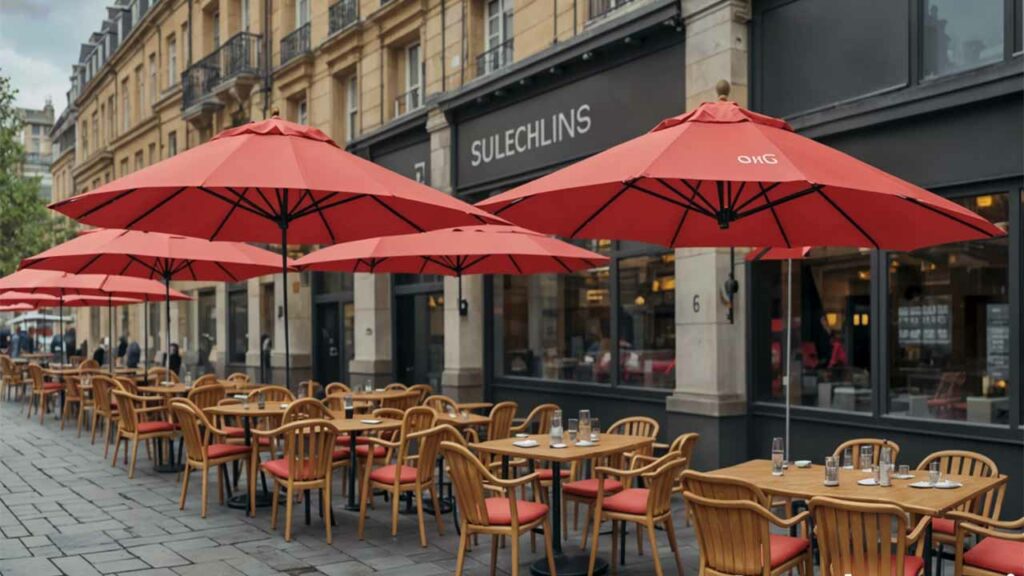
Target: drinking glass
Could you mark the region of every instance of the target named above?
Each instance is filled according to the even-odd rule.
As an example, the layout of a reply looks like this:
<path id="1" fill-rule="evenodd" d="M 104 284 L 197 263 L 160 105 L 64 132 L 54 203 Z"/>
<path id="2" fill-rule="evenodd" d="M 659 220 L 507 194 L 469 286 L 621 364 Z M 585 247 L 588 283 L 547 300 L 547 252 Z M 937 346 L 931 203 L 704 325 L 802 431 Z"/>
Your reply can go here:
<path id="1" fill-rule="evenodd" d="M 567 428 L 570 442 L 574 444 L 577 440 L 577 433 L 579 429 L 579 420 L 570 418 L 568 421 Z"/>
<path id="2" fill-rule="evenodd" d="M 354 412 L 354 405 L 353 398 L 351 394 L 344 394 L 343 397 L 343 404 L 345 416 L 346 419 L 352 419 Z"/>
<path id="3" fill-rule="evenodd" d="M 880 485 L 880 466 L 871 465 L 870 468 L 871 473 L 875 483 L 875 485 Z"/>
<path id="4" fill-rule="evenodd" d="M 771 453 L 772 461 L 772 474 L 775 476 L 779 476 L 783 475 L 784 447 L 784 441 L 782 437 L 774 437 L 772 443 Z"/>
<path id="5" fill-rule="evenodd" d="M 824 485 L 829 486 L 839 486 L 839 466 L 836 458 L 832 456 L 827 456 L 825 459 L 825 478 Z"/>
<path id="6" fill-rule="evenodd" d="M 929 464 L 929 483 L 933 485 L 938 484 L 941 480 L 941 473 L 939 467 L 939 462 L 936 461 Z"/>
<path id="7" fill-rule="evenodd" d="M 373 392 L 373 383 L 369 381 L 367 381 L 364 388 L 365 392 L 369 393 Z"/>
<path id="8" fill-rule="evenodd" d="M 589 409 L 583 409 L 579 411 L 579 426 L 578 430 L 581 438 L 585 439 L 589 439 L 591 427 L 591 417 Z"/>
<path id="9" fill-rule="evenodd" d="M 898 468 L 898 474 L 900 478 L 905 478 L 910 475 L 909 465 L 901 464 Z"/>
<path id="10" fill-rule="evenodd" d="M 549 434 L 551 444 L 561 443 L 563 438 L 562 421 L 562 412 L 560 409 L 554 411 Z"/>
<path id="11" fill-rule="evenodd" d="M 873 446 L 862 446 L 860 452 L 860 460 L 861 470 L 866 472 L 871 471 L 873 463 Z"/>
<path id="12" fill-rule="evenodd" d="M 594 417 L 590 419 L 590 432 L 589 437 L 591 442 L 597 443 L 599 441 L 600 433 L 600 423 L 599 418 Z"/>
<path id="13" fill-rule="evenodd" d="M 845 469 L 853 469 L 853 449 L 849 447 L 843 450 L 842 457 L 842 467 Z"/>

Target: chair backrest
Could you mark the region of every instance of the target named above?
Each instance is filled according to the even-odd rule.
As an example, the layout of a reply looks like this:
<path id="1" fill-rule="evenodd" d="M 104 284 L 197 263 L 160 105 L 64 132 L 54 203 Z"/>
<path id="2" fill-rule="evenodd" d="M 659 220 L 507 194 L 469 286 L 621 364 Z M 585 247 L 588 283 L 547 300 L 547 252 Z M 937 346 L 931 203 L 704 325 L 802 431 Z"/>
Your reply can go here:
<path id="1" fill-rule="evenodd" d="M 667 453 L 653 463 L 653 470 L 642 474 L 641 476 L 648 491 L 648 514 L 655 519 L 671 512 L 671 502 L 674 489 L 679 481 L 680 475 L 686 468 L 686 462 L 675 453 Z"/>
<path id="2" fill-rule="evenodd" d="M 215 379 L 214 384 L 208 384 L 201 386 L 197 385 L 187 392 L 187 399 L 202 411 L 212 407 L 216 407 L 220 401 L 226 398 L 226 388 L 222 385 L 218 384 Z"/>
<path id="3" fill-rule="evenodd" d="M 539 434 L 548 433 L 553 419 L 554 412 L 559 409 L 559 405 L 552 403 L 547 403 L 536 406 L 529 414 L 524 421 L 525 425 L 530 428 L 526 433 L 535 433 Z"/>
<path id="4" fill-rule="evenodd" d="M 285 424 L 302 420 L 310 420 L 315 419 L 332 420 L 333 416 L 322 402 L 314 398 L 302 398 L 290 403 L 282 418 L 282 423 Z"/>
<path id="5" fill-rule="evenodd" d="M 78 370 L 96 370 L 100 369 L 99 363 L 95 360 L 90 358 L 82 361 L 78 366 Z"/>
<path id="6" fill-rule="evenodd" d="M 465 445 L 465 440 L 457 429 L 447 424 L 441 424 L 428 429 L 409 434 L 407 440 L 418 444 L 417 476 L 420 483 L 428 486 L 433 480 L 437 459 L 440 453 L 440 446 L 442 442 L 451 442 Z"/>
<path id="7" fill-rule="evenodd" d="M 147 382 L 151 385 L 157 385 L 164 381 L 169 381 L 177 383 L 181 381 L 178 376 L 174 371 L 169 370 L 165 367 L 161 366 L 154 366 L 156 367 L 151 367 L 147 373 Z"/>
<path id="8" fill-rule="evenodd" d="M 323 419 L 301 420 L 285 424 L 275 430 L 284 442 L 283 456 L 289 467 L 289 479 L 297 481 L 312 481 L 325 478 L 329 472 L 332 464 L 332 456 L 338 431 L 329 421 Z"/>
<path id="9" fill-rule="evenodd" d="M 350 387 L 343 383 L 339 382 L 332 382 L 326 386 L 325 391 L 325 395 L 328 396 L 351 393 Z"/>
<path id="10" fill-rule="evenodd" d="M 935 452 L 925 457 L 917 467 L 917 470 L 927 470 L 932 462 L 938 462 L 940 472 L 944 475 L 957 475 L 989 478 L 999 476 L 998 467 L 994 461 L 985 455 L 975 452 L 955 450 L 947 450 Z M 1002 483 L 998 486 L 962 503 L 955 510 L 970 512 L 988 518 L 999 519 L 1005 493 L 1006 483 Z"/>
<path id="11" fill-rule="evenodd" d="M 443 441 L 440 445 L 441 452 L 450 469 L 451 479 L 454 486 L 460 513 L 470 525 L 485 526 L 489 524 L 485 500 L 488 493 L 484 487 L 485 479 L 489 477 L 490 473 L 477 457 L 470 452 L 466 446 L 457 442 Z"/>
<path id="12" fill-rule="evenodd" d="M 426 384 L 417 384 L 407 388 L 411 391 L 416 391 L 419 395 L 417 401 L 417 405 L 422 405 L 426 399 L 428 397 L 433 393 L 433 389 L 430 385 Z"/>
<path id="13" fill-rule="evenodd" d="M 873 576 L 903 576 L 907 534 L 907 521 L 905 512 L 897 505 L 855 502 L 826 497 L 817 497 L 810 500 L 810 509 L 814 518 L 820 555 L 822 576 L 842 576 L 846 574 L 869 574 Z"/>
<path id="14" fill-rule="evenodd" d="M 264 386 L 252 390 L 248 392 L 249 402 L 256 402 L 260 394 L 262 394 L 266 402 L 274 402 L 289 403 L 295 400 L 294 394 L 286 388 L 281 386 Z"/>
<path id="15" fill-rule="evenodd" d="M 387 385 L 384 389 L 385 392 L 389 392 L 406 390 L 409 388 L 404 384 L 395 382 Z"/>
<path id="16" fill-rule="evenodd" d="M 136 382 L 132 378 L 122 377 L 119 376 L 114 378 L 118 384 L 122 389 L 131 394 L 136 395 L 140 395 Z"/>
<path id="17" fill-rule="evenodd" d="M 230 382 L 237 383 L 241 383 L 248 384 L 252 382 L 248 374 L 239 372 L 235 372 L 227 376 L 226 380 Z"/>
<path id="18" fill-rule="evenodd" d="M 418 391 L 405 391 L 404 393 L 388 397 L 384 397 L 381 401 L 382 408 L 391 408 L 405 411 L 417 406 L 420 395 Z"/>
<path id="19" fill-rule="evenodd" d="M 660 424 L 652 418 L 644 416 L 633 416 L 618 420 L 608 427 L 607 433 L 612 434 L 639 436 L 648 437 L 653 439 L 656 438 L 660 430 Z"/>
<path id="20" fill-rule="evenodd" d="M 683 495 L 696 531 L 700 554 L 701 574 L 711 569 L 717 574 L 731 574 L 749 576 L 758 575 L 769 576 L 771 567 L 770 552 L 770 528 L 768 518 L 769 512 L 763 505 L 747 500 L 723 500 L 705 497 L 686 490 Z"/>
<path id="21" fill-rule="evenodd" d="M 700 433 L 684 433 L 676 438 L 670 445 L 669 452 L 676 453 L 682 458 L 686 460 L 687 468 L 691 468 L 692 464 L 693 452 L 700 437 Z"/>
<path id="22" fill-rule="evenodd" d="M 137 424 L 139 421 L 139 415 L 136 411 L 135 396 L 115 385 L 111 392 L 117 404 L 120 428 L 123 432 L 134 433 L 137 431 Z"/>
<path id="23" fill-rule="evenodd" d="M 458 413 L 458 407 L 456 402 L 448 396 L 440 395 L 431 395 L 422 403 L 426 406 L 433 409 L 441 414 Z"/>
<path id="24" fill-rule="evenodd" d="M 36 391 L 41 391 L 44 386 L 44 375 L 43 370 L 39 364 L 33 362 L 28 365 L 28 373 L 29 373 L 33 388 Z"/>
<path id="25" fill-rule="evenodd" d="M 215 385 L 220 385 L 220 382 L 216 375 L 211 373 L 209 373 L 201 376 L 193 382 L 192 387 L 194 388 L 198 388 Z"/>
<path id="26" fill-rule="evenodd" d="M 493 406 L 490 412 L 490 420 L 487 427 L 487 441 L 493 440 L 502 439 L 511 437 L 511 428 L 518 406 L 516 402 L 508 401 L 504 401 Z"/>
<path id="27" fill-rule="evenodd" d="M 112 407 L 113 398 L 111 394 L 113 390 L 118 388 L 117 382 L 108 376 L 96 374 L 91 377 L 94 409 L 103 415 L 109 417 L 112 413 Z"/>
<path id="28" fill-rule="evenodd" d="M 201 407 L 187 399 L 175 398 L 170 401 L 169 406 L 174 419 L 178 424 L 182 433 L 189 459 L 193 461 L 205 461 L 207 457 L 207 452 L 205 448 L 207 444 L 207 434 L 210 424 Z"/>
<path id="29" fill-rule="evenodd" d="M 66 386 L 66 392 L 67 398 L 74 399 L 78 399 L 82 398 L 82 392 L 80 387 L 82 376 L 72 375 L 64 378 Z"/>
<path id="30" fill-rule="evenodd" d="M 770 501 L 765 492 L 755 485 L 745 480 L 732 477 L 712 475 L 691 470 L 687 470 L 682 473 L 681 480 L 685 491 L 689 492 L 702 497 L 717 500 L 745 500 L 754 502 L 765 507 L 769 506 Z"/>
<path id="31" fill-rule="evenodd" d="M 886 439 L 870 438 L 859 438 L 846 441 L 837 446 L 832 456 L 842 465 L 842 453 L 849 448 L 852 452 L 852 464 L 855 469 L 861 469 L 866 465 L 861 460 L 861 448 L 865 446 L 872 446 L 872 465 L 877 465 L 879 461 L 881 453 L 881 448 L 888 447 L 891 451 L 892 461 L 896 462 L 900 449 L 899 445 L 892 441 Z"/>
<path id="32" fill-rule="evenodd" d="M 306 380 L 299 382 L 299 392 L 301 397 L 312 398 L 316 397 L 318 391 L 321 387 L 320 383 L 315 380 Z"/>

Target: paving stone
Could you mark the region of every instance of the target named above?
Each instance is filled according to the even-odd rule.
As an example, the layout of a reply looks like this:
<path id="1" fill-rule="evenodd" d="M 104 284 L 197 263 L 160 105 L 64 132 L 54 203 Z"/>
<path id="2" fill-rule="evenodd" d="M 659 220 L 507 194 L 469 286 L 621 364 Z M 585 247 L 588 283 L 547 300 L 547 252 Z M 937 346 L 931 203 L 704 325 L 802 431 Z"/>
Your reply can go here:
<path id="1" fill-rule="evenodd" d="M 65 574 L 69 576 L 96 576 L 101 573 L 94 568 L 83 558 L 79 556 L 67 556 L 65 557 L 52 559 L 52 562 Z"/>
<path id="2" fill-rule="evenodd" d="M 60 576 L 61 572 L 50 560 L 43 558 L 19 558 L 15 559 L 7 559 L 2 562 L 3 568 L 2 572 L 4 576 Z"/>
<path id="3" fill-rule="evenodd" d="M 189 560 L 183 557 L 166 547 L 160 544 L 153 544 L 127 549 L 131 554 L 143 561 L 150 566 L 156 568 L 177 566 L 189 564 Z"/>
<path id="4" fill-rule="evenodd" d="M 111 574 L 146 569 L 150 567 L 142 561 L 134 558 L 94 564 L 94 568 L 103 574 Z"/>

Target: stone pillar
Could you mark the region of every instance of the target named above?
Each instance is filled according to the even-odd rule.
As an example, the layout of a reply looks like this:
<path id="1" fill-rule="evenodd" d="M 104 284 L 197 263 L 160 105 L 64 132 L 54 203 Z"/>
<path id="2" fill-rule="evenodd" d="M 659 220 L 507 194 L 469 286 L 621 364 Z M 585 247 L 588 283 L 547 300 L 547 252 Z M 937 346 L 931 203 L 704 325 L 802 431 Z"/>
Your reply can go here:
<path id="1" fill-rule="evenodd" d="M 729 248 L 676 249 L 676 389 L 666 402 L 669 437 L 689 430 L 701 433 L 701 447 L 696 453 L 695 464 L 698 469 L 714 468 L 747 458 L 746 381 L 746 317 L 742 304 L 746 289 L 742 250 L 737 251 L 734 272 L 740 288 L 734 299 L 734 319 L 731 324 L 727 318 L 728 306 L 723 289 L 731 269 Z M 686 29 L 686 108 L 691 110 L 703 102 L 717 99 L 716 83 L 726 79 L 732 86 L 731 98 L 746 105 L 748 80 L 747 53 L 748 23 L 750 12 L 750 0 L 682 0 L 682 15 Z"/>
<path id="2" fill-rule="evenodd" d="M 246 371 L 254 381 L 258 381 L 260 361 L 260 330 L 262 318 L 261 299 L 261 281 L 258 276 L 247 281 L 247 346 L 245 359 Z"/>
<path id="3" fill-rule="evenodd" d="M 288 273 L 285 278 L 280 274 L 275 274 L 275 310 L 281 309 L 283 313 L 284 297 L 288 298 L 290 366 L 291 370 L 291 384 L 293 389 L 297 389 L 298 383 L 311 377 L 311 303 L 310 288 L 304 278 L 308 278 L 308 273 Z M 271 353 L 272 383 L 281 385 L 285 383 L 286 354 L 284 317 L 275 318 L 273 342 L 273 348 Z"/>
<path id="4" fill-rule="evenodd" d="M 384 274 L 366 274 L 360 273 L 353 276 L 354 318 L 354 356 L 349 365 L 350 385 L 354 388 L 362 388 L 368 383 L 377 386 L 382 386 L 392 381 L 391 304 L 391 276 Z"/>

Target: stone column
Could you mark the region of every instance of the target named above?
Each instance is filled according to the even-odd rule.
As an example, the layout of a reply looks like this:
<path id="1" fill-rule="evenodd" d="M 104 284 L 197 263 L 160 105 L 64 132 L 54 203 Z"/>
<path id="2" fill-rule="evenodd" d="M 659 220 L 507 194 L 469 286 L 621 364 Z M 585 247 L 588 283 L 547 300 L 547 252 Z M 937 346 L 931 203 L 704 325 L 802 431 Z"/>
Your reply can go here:
<path id="1" fill-rule="evenodd" d="M 261 299 L 261 281 L 258 276 L 247 281 L 247 347 L 245 359 L 246 371 L 255 382 L 259 374 L 260 358 L 260 329 L 262 318 Z"/>
<path id="2" fill-rule="evenodd" d="M 304 276 L 308 278 L 308 273 L 288 273 L 285 279 L 281 274 L 275 274 L 275 309 L 283 309 L 285 296 L 288 298 L 290 363 L 292 388 L 297 389 L 298 383 L 311 377 L 311 304 L 310 289 L 307 282 L 303 280 Z M 285 381 L 285 338 L 284 321 L 283 316 L 275 319 L 273 345 L 271 360 L 273 383 L 283 385 Z"/>
<path id="3" fill-rule="evenodd" d="M 350 385 L 354 388 L 362 388 L 368 383 L 377 386 L 382 386 L 392 381 L 391 306 L 391 276 L 384 274 L 366 274 L 360 273 L 353 276 L 354 318 L 354 356 L 349 365 Z"/>
<path id="4" fill-rule="evenodd" d="M 727 318 L 728 306 L 724 290 L 731 266 L 729 248 L 710 249 L 676 249 L 675 273 L 676 277 L 676 389 L 666 402 L 669 438 L 686 431 L 701 432 L 701 448 L 696 455 L 696 467 L 707 470 L 747 458 L 746 380 L 744 291 L 750 289 L 745 280 L 742 249 L 737 252 L 734 270 L 740 288 L 734 299 L 734 318 L 731 324 Z M 716 85 L 722 79 L 732 84 L 732 98 L 745 106 L 748 86 L 747 46 L 750 0 L 682 0 L 682 14 L 686 28 L 686 108 L 691 110 L 703 102 L 717 99 Z"/>

